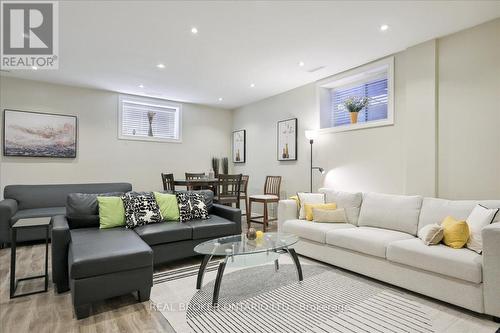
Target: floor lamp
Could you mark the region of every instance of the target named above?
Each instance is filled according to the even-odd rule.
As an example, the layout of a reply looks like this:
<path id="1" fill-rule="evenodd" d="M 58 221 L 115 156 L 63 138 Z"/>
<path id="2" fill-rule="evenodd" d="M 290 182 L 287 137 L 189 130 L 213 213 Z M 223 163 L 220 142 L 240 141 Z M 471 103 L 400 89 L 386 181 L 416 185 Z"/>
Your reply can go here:
<path id="1" fill-rule="evenodd" d="M 312 194 L 313 188 L 313 170 L 318 170 L 322 175 L 325 172 L 323 168 L 318 166 L 313 166 L 313 144 L 318 135 L 318 132 L 313 130 L 306 130 L 305 133 L 306 138 L 309 140 L 310 146 L 310 191 Z"/>

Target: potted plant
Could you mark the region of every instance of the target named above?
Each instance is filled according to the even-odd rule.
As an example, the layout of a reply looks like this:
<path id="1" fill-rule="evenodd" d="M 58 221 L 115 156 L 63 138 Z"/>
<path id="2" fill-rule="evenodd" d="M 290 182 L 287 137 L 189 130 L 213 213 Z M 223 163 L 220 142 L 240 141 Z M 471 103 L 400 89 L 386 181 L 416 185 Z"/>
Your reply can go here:
<path id="1" fill-rule="evenodd" d="M 369 99 L 368 97 L 364 97 L 352 96 L 353 97 L 348 97 L 344 102 L 344 107 L 350 114 L 351 120 L 351 124 L 353 124 L 357 123 L 358 118 L 358 114 L 363 108 L 367 107 L 369 103 Z"/>

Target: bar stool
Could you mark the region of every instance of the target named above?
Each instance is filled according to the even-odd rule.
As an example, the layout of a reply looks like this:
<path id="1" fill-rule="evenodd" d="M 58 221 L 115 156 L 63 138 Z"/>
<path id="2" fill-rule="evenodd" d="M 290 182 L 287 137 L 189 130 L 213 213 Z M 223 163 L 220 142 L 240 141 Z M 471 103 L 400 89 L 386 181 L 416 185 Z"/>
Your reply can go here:
<path id="1" fill-rule="evenodd" d="M 253 195 L 249 196 L 249 204 L 247 214 L 247 225 L 249 229 L 252 222 L 255 223 L 263 224 L 263 231 L 266 232 L 269 222 L 277 220 L 277 218 L 269 219 L 268 212 L 268 203 L 277 203 L 279 200 L 280 188 L 281 180 L 281 176 L 267 176 L 264 187 L 264 195 Z M 259 203 L 264 204 L 263 215 L 259 216 L 252 217 L 251 215 L 252 203 Z"/>

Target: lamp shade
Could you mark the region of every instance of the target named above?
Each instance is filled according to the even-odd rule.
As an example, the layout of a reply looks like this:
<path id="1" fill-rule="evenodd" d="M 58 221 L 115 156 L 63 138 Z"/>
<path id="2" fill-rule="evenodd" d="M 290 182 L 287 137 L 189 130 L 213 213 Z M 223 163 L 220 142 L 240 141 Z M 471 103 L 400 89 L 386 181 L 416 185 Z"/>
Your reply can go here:
<path id="1" fill-rule="evenodd" d="M 305 137 L 309 140 L 315 140 L 318 136 L 318 131 L 314 130 L 306 130 L 305 133 Z"/>

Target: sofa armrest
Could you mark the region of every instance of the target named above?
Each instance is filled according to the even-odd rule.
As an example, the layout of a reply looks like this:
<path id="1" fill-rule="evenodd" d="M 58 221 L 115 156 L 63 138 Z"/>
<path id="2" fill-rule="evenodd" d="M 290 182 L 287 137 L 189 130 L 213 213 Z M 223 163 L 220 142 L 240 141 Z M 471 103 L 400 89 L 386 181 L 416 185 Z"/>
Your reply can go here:
<path id="1" fill-rule="evenodd" d="M 278 204 L 278 232 L 281 232 L 282 230 L 283 223 L 288 220 L 294 219 L 298 219 L 298 208 L 296 200 L 291 199 L 287 199 L 285 200 L 280 200 Z"/>
<path id="2" fill-rule="evenodd" d="M 494 223 L 487 226 L 482 229 L 483 249 L 483 289 L 485 313 L 496 317 L 500 317 L 500 235 L 500 223 Z"/>
<path id="3" fill-rule="evenodd" d="M 224 218 L 233 222 L 236 224 L 236 233 L 234 234 L 239 234 L 242 232 L 241 221 L 241 211 L 239 208 L 235 208 L 218 204 L 213 204 L 212 211 L 211 213 Z"/>
<path id="4" fill-rule="evenodd" d="M 69 290 L 68 267 L 68 248 L 71 238 L 70 229 L 66 217 L 62 215 L 51 217 L 52 229 L 51 247 L 52 251 L 52 279 L 56 286 L 57 293 L 60 293 Z"/>
<path id="5" fill-rule="evenodd" d="M 16 200 L 12 199 L 7 199 L 0 201 L 0 243 L 6 243 L 10 242 L 10 223 L 12 216 L 14 216 L 18 210 L 18 204 Z"/>

